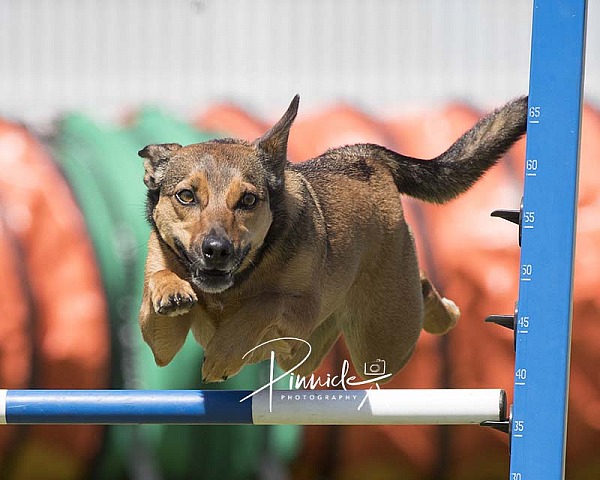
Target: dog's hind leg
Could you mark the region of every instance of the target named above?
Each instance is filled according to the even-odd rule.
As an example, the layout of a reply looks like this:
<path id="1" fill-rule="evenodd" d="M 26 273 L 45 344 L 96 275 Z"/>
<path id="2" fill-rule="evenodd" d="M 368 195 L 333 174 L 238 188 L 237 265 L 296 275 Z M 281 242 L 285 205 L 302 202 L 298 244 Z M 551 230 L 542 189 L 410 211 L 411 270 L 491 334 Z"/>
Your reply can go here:
<path id="1" fill-rule="evenodd" d="M 424 304 L 424 313 L 423 330 L 431 334 L 442 335 L 446 333 L 455 326 L 460 316 L 460 311 L 454 302 L 446 298 L 441 297 L 433 285 L 421 270 L 421 285 Z"/>
<path id="2" fill-rule="evenodd" d="M 307 340 L 311 347 L 309 357 L 305 359 L 308 352 L 308 348 L 305 344 L 301 343 L 294 348 L 291 355 L 277 355 L 277 362 L 284 371 L 292 371 L 299 376 L 308 376 L 317 369 L 340 335 L 341 331 L 336 315 L 330 315 L 324 322 L 320 324 Z"/>
<path id="3" fill-rule="evenodd" d="M 397 245 L 386 246 L 380 257 L 370 261 L 355 282 L 347 297 L 342 328 L 356 370 L 364 378 L 372 377 L 373 372 L 368 372 L 369 365 L 375 363 L 385 364 L 385 373 L 395 374 L 407 363 L 411 356 L 422 329 L 423 311 L 423 303 L 418 265 L 412 244 L 406 241 L 404 250 Z"/>

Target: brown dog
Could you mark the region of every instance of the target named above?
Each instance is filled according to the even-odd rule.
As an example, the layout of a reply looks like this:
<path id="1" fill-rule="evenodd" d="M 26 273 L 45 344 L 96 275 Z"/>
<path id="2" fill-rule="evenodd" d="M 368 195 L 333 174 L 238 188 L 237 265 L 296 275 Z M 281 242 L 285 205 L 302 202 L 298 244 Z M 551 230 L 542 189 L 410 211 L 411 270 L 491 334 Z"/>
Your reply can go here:
<path id="1" fill-rule="evenodd" d="M 294 340 L 279 340 L 245 355 L 260 343 L 285 336 L 309 341 L 313 353 L 294 373 L 305 376 L 316 369 L 342 331 L 355 366 L 360 374 L 370 362 L 384 360 L 387 373 L 396 373 L 410 358 L 422 328 L 431 333 L 444 334 L 458 320 L 458 309 L 450 300 L 442 299 L 419 270 L 412 236 L 403 216 L 401 193 L 434 203 L 445 203 L 468 189 L 526 130 L 527 97 L 516 99 L 482 119 L 444 153 L 432 160 L 412 159 L 371 143 L 336 148 L 304 163 L 293 165 L 286 160 L 288 134 L 300 103 L 297 95 L 280 121 L 263 136 L 252 143 L 231 139 L 216 140 L 184 147 L 177 144 L 150 145 L 138 153 L 145 158 L 145 183 L 148 188 L 147 216 L 153 228 L 150 238 L 140 322 L 143 338 L 150 345 L 158 365 L 167 365 L 181 348 L 190 330 L 206 351 L 202 371 L 204 382 L 220 381 L 239 372 L 245 364 L 264 360 L 274 349 L 278 364 L 287 371 L 304 359 L 309 347 Z"/>

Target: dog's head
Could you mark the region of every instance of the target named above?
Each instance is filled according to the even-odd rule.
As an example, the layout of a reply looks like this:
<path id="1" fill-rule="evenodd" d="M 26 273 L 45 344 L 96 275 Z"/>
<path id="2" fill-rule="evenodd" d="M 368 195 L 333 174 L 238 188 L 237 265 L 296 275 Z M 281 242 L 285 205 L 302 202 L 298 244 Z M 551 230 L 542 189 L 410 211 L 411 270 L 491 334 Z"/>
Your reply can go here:
<path id="1" fill-rule="evenodd" d="M 219 293 L 232 286 L 236 275 L 249 268 L 261 249 L 273 222 L 273 197 L 283 190 L 289 131 L 298 109 L 299 97 L 295 96 L 282 118 L 264 135 L 251 143 L 232 139 L 217 140 L 182 147 L 178 144 L 149 145 L 138 153 L 144 160 L 145 174 L 144 181 L 148 189 L 148 215 L 163 241 L 167 243 L 188 271 L 192 281 L 199 289 L 208 293 Z"/>

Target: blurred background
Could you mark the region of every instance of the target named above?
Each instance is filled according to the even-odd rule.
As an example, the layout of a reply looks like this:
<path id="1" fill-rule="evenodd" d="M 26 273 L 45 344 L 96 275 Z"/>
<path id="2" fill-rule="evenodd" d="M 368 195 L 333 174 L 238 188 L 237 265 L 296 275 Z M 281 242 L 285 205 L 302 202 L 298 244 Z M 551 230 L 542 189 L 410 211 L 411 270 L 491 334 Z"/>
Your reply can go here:
<path id="1" fill-rule="evenodd" d="M 129 0 L 96 2 L 89 0 L 3 0 L 0 4 L 0 222 L 0 387 L 5 388 L 200 388 L 201 348 L 190 341 L 170 366 L 159 370 L 138 331 L 137 318 L 149 227 L 145 224 L 143 169 L 136 152 L 146 144 L 166 142 L 192 143 L 220 136 L 254 139 L 282 114 L 295 92 L 301 94 L 301 110 L 290 137 L 289 160 L 302 161 L 336 145 L 366 141 L 382 144 L 406 154 L 429 158 L 442 152 L 486 111 L 528 91 L 531 2 L 520 0 L 302 0 Z M 478 427 L 339 426 L 335 427 L 159 426 L 5 426 L 0 429 L 0 479 L 9 479 L 379 479 L 504 479 L 508 477 L 508 436 Z M 517 227 L 488 216 L 496 208 L 519 208 L 525 145 L 523 140 L 472 191 L 447 206 L 433 206 L 406 199 L 404 206 L 416 236 L 421 264 L 443 294 L 458 303 L 463 315 L 456 329 L 442 339 L 423 333 L 412 361 L 388 386 L 398 388 L 505 388 L 512 398 L 514 352 L 511 333 L 482 321 L 489 314 L 511 314 L 518 295 Z M 586 89 L 582 142 L 567 466 L 567 479 L 600 479 L 600 299 L 600 5 L 589 2 Z M 269 368 L 257 364 L 216 388 L 253 388 L 264 383 Z M 340 340 L 321 368 L 321 374 L 338 371 L 348 353 Z"/>

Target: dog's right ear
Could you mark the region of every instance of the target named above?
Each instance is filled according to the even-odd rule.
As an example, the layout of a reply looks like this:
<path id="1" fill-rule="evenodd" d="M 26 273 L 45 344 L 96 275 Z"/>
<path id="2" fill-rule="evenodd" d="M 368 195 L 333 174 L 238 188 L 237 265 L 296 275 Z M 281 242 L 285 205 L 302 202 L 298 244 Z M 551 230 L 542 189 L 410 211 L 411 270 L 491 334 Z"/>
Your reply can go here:
<path id="1" fill-rule="evenodd" d="M 168 161 L 182 146 L 179 144 L 174 143 L 170 144 L 159 144 L 147 146 L 138 152 L 139 156 L 145 159 L 144 164 L 145 173 L 144 176 L 144 182 L 149 190 L 157 190 L 159 187 L 163 177 L 165 168 Z"/>

